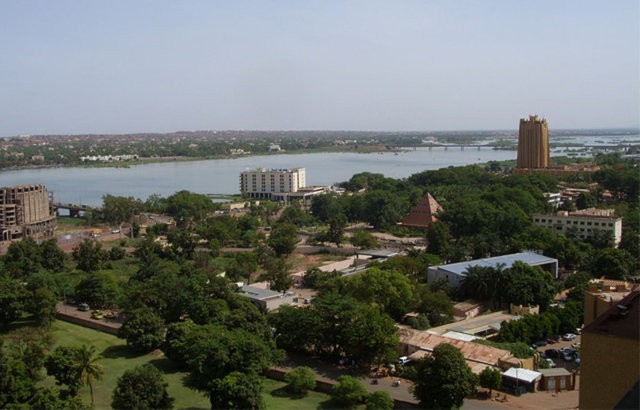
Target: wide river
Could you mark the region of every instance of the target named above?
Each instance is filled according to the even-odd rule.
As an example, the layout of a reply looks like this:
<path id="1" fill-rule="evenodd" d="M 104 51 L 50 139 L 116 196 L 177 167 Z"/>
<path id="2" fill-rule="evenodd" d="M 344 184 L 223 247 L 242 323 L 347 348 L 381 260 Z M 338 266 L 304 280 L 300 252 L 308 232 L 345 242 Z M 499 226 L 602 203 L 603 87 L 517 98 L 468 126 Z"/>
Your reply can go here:
<path id="1" fill-rule="evenodd" d="M 15 170 L 0 172 L 0 186 L 37 183 L 45 185 L 49 191 L 53 192 L 55 201 L 64 203 L 85 204 L 96 206 L 101 205 L 103 195 L 108 194 L 146 199 L 151 194 L 167 196 L 181 190 L 207 194 L 239 194 L 239 176 L 243 170 L 259 168 L 283 168 L 306 167 L 307 185 L 330 185 L 347 180 L 357 173 L 364 172 L 381 173 L 388 177 L 403 178 L 422 171 L 498 160 L 513 160 L 516 156 L 516 151 L 497 151 L 486 148 L 481 149 L 467 148 L 463 151 L 458 148 L 434 148 L 431 152 L 427 148 L 393 153 L 337 153 L 283 154 L 196 161 L 181 161 L 146 164 L 122 168 L 103 167 L 99 168 L 69 167 Z"/>
<path id="2" fill-rule="evenodd" d="M 101 206 L 103 195 L 108 194 L 146 199 L 151 194 L 167 196 L 183 189 L 204 194 L 239 194 L 239 174 L 245 170 L 259 168 L 289 168 L 306 167 L 307 185 L 330 185 L 347 180 L 356 173 L 365 172 L 379 173 L 392 178 L 405 178 L 419 172 L 447 167 L 516 159 L 517 151 L 498 151 L 485 147 L 479 150 L 470 146 L 462 150 L 458 148 L 421 148 L 393 153 L 346 153 L 283 154 L 211 160 L 166 162 L 140 165 L 125 168 L 86 168 L 82 167 L 27 169 L 0 172 L 0 186 L 20 184 L 44 184 L 57 202 Z M 640 135 L 635 131 L 629 134 L 614 136 L 605 134 L 601 135 L 575 136 L 561 139 L 566 142 L 579 142 L 585 144 L 614 144 L 622 140 L 636 144 L 640 144 Z M 563 149 L 553 149 L 551 155 L 566 155 Z"/>

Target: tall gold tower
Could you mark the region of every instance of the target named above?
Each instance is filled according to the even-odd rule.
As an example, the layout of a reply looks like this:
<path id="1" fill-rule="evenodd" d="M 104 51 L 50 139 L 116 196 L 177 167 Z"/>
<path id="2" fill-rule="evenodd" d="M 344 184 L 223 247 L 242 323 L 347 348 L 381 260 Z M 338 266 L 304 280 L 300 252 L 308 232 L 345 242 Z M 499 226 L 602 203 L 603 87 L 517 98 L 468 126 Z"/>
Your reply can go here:
<path id="1" fill-rule="evenodd" d="M 549 139 L 547 123 L 545 119 L 541 119 L 536 115 L 532 115 L 527 119 L 520 119 L 519 133 L 517 163 L 517 168 L 529 168 L 527 169 L 545 168 L 549 166 Z"/>

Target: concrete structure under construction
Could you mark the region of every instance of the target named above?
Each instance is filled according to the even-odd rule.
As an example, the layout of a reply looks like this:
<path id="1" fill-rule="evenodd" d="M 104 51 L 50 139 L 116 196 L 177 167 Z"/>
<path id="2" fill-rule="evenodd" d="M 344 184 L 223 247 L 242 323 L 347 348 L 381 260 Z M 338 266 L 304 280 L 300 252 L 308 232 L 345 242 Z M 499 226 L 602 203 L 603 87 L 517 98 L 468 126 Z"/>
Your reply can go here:
<path id="1" fill-rule="evenodd" d="M 47 239 L 53 237 L 56 224 L 56 219 L 49 194 L 44 185 L 36 184 L 32 185 L 21 185 L 0 187 L 0 240 L 5 241 L 17 240 L 27 237 L 38 239 Z"/>
<path id="2" fill-rule="evenodd" d="M 526 119 L 520 119 L 517 160 L 517 168 L 524 169 L 536 169 L 545 168 L 550 165 L 550 152 L 548 126 L 545 119 L 540 119 L 537 115 L 533 115 Z"/>
<path id="3" fill-rule="evenodd" d="M 572 232 L 581 239 L 591 239 L 600 232 L 604 232 L 611 235 L 614 246 L 618 246 L 622 238 L 622 218 L 616 217 L 614 209 L 603 209 L 589 208 L 573 212 L 560 211 L 553 215 L 543 214 L 533 214 L 532 217 L 534 224 L 551 229 L 555 233 L 565 235 Z"/>

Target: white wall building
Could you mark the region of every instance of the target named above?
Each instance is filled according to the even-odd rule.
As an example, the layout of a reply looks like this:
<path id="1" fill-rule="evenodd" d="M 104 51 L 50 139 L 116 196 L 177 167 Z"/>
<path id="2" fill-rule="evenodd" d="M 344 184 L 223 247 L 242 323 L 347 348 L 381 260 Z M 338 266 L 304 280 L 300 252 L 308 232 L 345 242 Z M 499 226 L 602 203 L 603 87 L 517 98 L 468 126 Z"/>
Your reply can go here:
<path id="1" fill-rule="evenodd" d="M 622 235 L 622 218 L 614 217 L 614 209 L 603 209 L 589 208 L 583 210 L 572 212 L 560 211 L 553 215 L 541 214 L 533 214 L 532 217 L 534 224 L 548 228 L 558 234 L 565 234 L 569 231 L 573 230 L 576 235 L 581 239 L 589 239 L 593 237 L 596 231 L 603 231 L 610 232 L 616 248 L 621 241 Z"/>
<path id="2" fill-rule="evenodd" d="M 271 169 L 259 168 L 255 170 L 248 170 L 241 173 L 240 178 L 240 189 L 243 196 L 247 196 L 251 198 L 279 200 L 286 200 L 288 194 L 295 193 L 306 186 L 306 173 L 305 168 L 281 169 Z"/>

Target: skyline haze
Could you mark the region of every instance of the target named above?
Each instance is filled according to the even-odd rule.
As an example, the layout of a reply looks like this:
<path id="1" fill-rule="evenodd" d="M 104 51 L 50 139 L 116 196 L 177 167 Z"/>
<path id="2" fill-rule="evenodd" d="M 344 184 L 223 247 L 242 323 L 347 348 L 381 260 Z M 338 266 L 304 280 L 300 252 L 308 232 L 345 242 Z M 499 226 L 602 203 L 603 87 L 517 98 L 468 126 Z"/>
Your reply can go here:
<path id="1" fill-rule="evenodd" d="M 182 130 L 355 130 L 388 131 L 517 129 L 519 119 L 535 113 L 547 119 L 551 129 L 600 128 L 636 128 L 640 126 L 640 18 L 638 1 L 536 1 L 514 2 L 493 0 L 453 2 L 437 1 L 262 2 L 150 1 L 97 3 L 73 1 L 46 2 L 42 1 L 3 2 L 0 8 L 0 91 L 0 135 L 163 132 Z"/>

